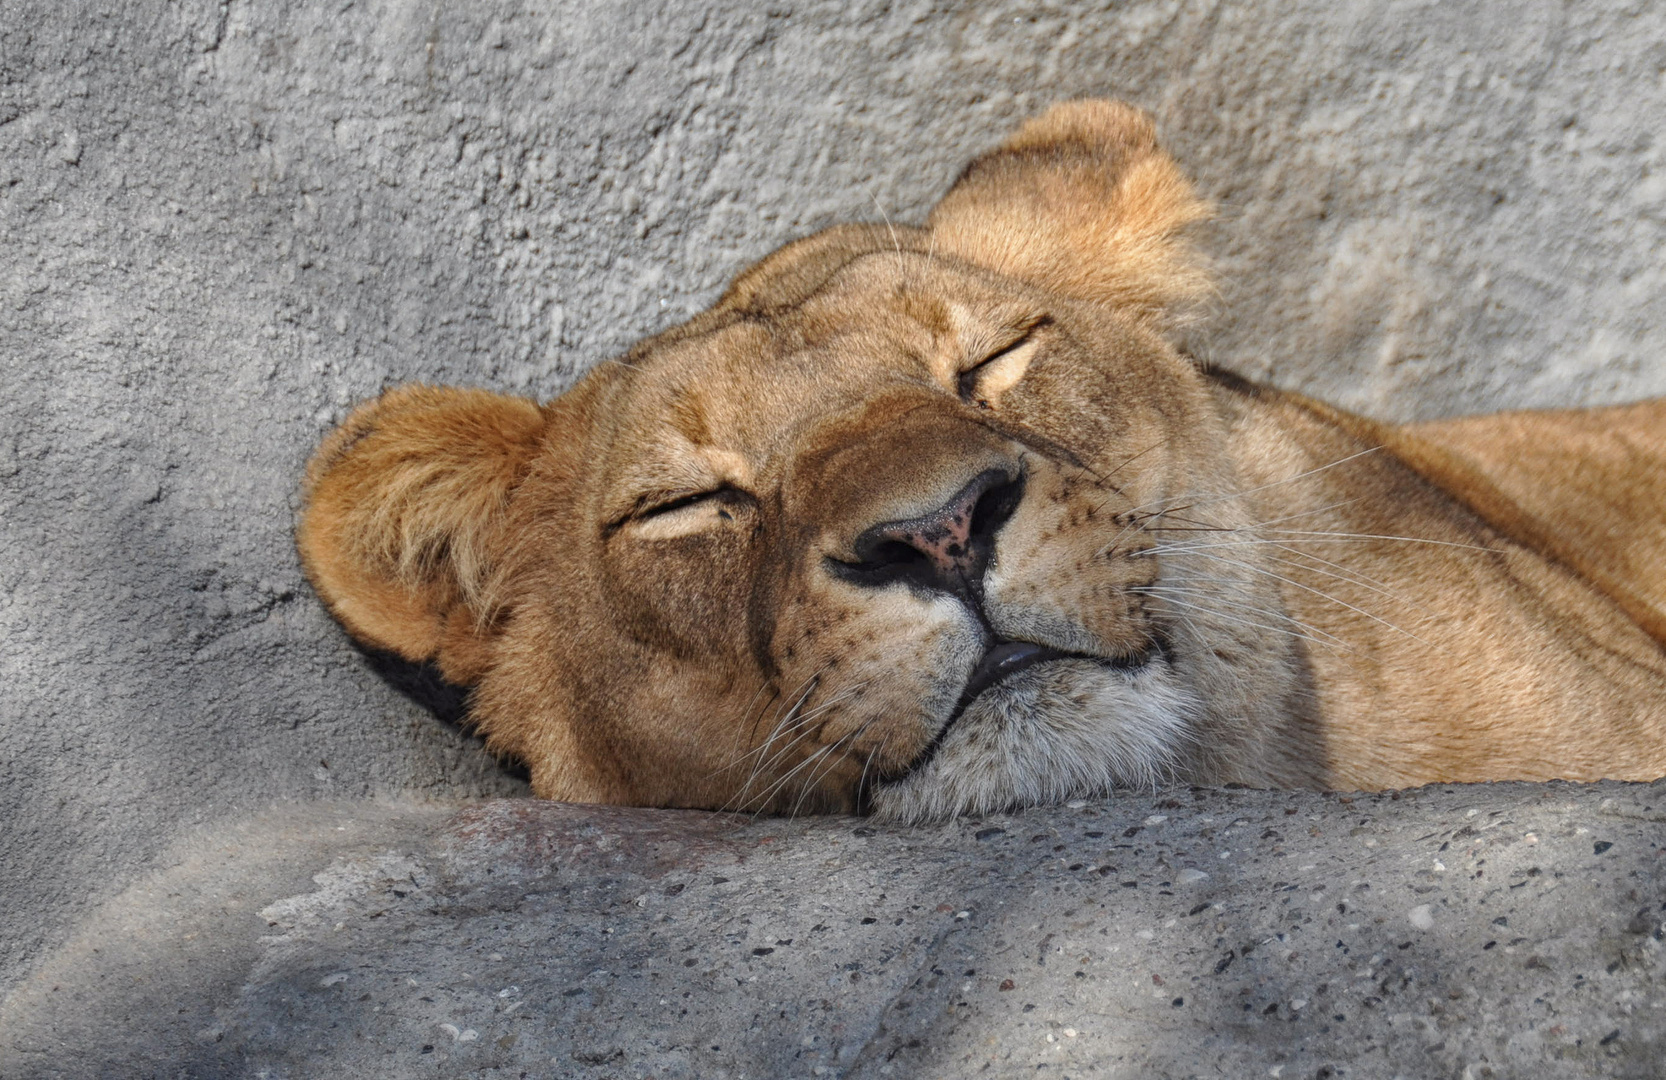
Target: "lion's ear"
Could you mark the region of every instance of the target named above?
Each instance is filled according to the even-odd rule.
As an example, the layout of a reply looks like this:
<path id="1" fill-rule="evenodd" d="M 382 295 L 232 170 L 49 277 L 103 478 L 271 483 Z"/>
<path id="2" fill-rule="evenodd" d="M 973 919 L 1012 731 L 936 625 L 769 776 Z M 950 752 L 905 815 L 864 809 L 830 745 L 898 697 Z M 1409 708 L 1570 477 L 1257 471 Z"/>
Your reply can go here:
<path id="1" fill-rule="evenodd" d="M 355 410 L 316 452 L 308 468 L 298 544 L 307 575 L 327 606 L 357 640 L 416 661 L 437 659 L 447 678 L 460 683 L 472 682 L 472 643 L 485 613 L 483 598 L 509 497 L 527 472 L 544 428 L 544 415 L 533 401 L 474 390 L 411 386 L 389 392 Z"/>
<path id="2" fill-rule="evenodd" d="M 1113 305 L 1143 320 L 1165 322 L 1203 296 L 1209 288 L 1208 276 L 1180 234 L 1186 226 L 1211 216 L 1210 206 L 1199 198 L 1172 158 L 1159 148 L 1151 115 L 1121 102 L 1086 100 L 1059 104 L 1028 122 L 1002 146 L 972 162 L 927 220 L 934 249 L 1079 299 Z"/>

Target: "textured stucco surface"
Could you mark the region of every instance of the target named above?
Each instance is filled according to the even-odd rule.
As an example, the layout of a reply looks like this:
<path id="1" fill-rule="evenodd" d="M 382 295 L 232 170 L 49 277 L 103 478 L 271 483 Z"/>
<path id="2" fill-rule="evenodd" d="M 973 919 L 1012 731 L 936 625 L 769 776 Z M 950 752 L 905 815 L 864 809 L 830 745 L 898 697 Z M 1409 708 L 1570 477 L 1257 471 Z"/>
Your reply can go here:
<path id="1" fill-rule="evenodd" d="M 1632 3 L 980 3 L 511 3 L 12 0 L 0 8 L 0 765 L 0 990 L 13 985 L 97 903 L 126 887 L 186 830 L 280 800 L 512 794 L 520 789 L 472 744 L 385 689 L 320 611 L 301 578 L 291 548 L 296 479 L 309 448 L 352 403 L 396 382 L 424 379 L 552 395 L 585 368 L 705 304 L 744 263 L 815 227 L 852 218 L 917 219 L 968 156 L 1050 101 L 1093 92 L 1122 95 L 1156 110 L 1170 145 L 1223 211 L 1205 239 L 1222 272 L 1216 319 L 1195 342 L 1202 355 L 1388 418 L 1428 417 L 1487 407 L 1606 401 L 1666 392 L 1666 33 L 1666 11 Z"/>

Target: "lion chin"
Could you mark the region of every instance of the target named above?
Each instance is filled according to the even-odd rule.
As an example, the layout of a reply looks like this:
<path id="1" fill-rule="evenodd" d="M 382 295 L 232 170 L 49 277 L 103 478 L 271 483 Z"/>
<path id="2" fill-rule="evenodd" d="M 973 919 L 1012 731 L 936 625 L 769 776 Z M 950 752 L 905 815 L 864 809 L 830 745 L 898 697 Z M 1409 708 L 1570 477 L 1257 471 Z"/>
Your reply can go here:
<path id="1" fill-rule="evenodd" d="M 1199 702 L 1160 656 L 1127 671 L 1083 660 L 1060 660 L 1023 672 L 984 692 L 941 735 L 935 751 L 919 758 L 904 775 L 877 784 L 870 807 L 876 815 L 910 822 L 968 814 L 979 814 L 1103 795 L 1119 787 L 1152 789 L 1175 776 L 1195 719 L 1203 713 Z"/>
<path id="2" fill-rule="evenodd" d="M 466 718 L 495 752 L 526 763 L 536 795 L 561 800 L 773 812 L 864 812 L 911 821 L 1010 809 L 1174 782 L 1367 789 L 1494 779 L 1656 779 L 1666 766 L 1666 402 L 1387 425 L 1193 362 L 1175 343 L 1212 286 L 1185 237 L 1209 212 L 1138 109 L 1109 101 L 1059 104 L 969 164 L 921 226 L 845 225 L 794 242 L 741 273 L 712 309 L 641 344 L 546 403 L 469 389 L 405 386 L 361 406 L 319 447 L 307 471 L 297 545 L 316 593 L 361 646 L 434 670 L 466 693 Z"/>

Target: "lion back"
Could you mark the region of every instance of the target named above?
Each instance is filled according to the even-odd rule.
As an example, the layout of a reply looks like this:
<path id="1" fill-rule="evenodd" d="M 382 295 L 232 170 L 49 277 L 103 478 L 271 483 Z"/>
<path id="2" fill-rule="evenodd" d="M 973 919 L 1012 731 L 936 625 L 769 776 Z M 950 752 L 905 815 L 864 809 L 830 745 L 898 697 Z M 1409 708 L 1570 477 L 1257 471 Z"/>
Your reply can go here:
<path id="1" fill-rule="evenodd" d="M 1395 449 L 1416 468 L 1473 507 L 1495 527 L 1571 567 L 1604 591 L 1656 640 L 1666 645 L 1666 398 L 1627 405 L 1577 410 L 1520 411 L 1415 424 L 1399 429 L 1410 443 Z"/>

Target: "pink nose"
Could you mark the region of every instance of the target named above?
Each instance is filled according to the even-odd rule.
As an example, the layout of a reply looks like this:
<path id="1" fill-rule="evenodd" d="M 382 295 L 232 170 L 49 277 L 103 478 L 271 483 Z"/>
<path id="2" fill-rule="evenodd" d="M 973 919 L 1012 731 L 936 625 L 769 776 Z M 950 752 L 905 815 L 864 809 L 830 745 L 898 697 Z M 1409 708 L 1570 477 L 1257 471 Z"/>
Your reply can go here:
<path id="1" fill-rule="evenodd" d="M 837 564 L 836 569 L 847 580 L 876 585 L 898 582 L 981 600 L 982 580 L 994 553 L 996 534 L 1017 509 L 1023 493 L 1023 479 L 1000 469 L 989 469 L 974 478 L 940 508 L 917 518 L 879 523 L 863 531 L 853 546 L 858 562 Z"/>
<path id="2" fill-rule="evenodd" d="M 872 530 L 881 541 L 902 545 L 926 557 L 935 571 L 944 575 L 977 576 L 978 570 L 971 540 L 976 496 L 962 490 L 953 501 L 927 517 L 904 521 L 884 523 Z"/>

